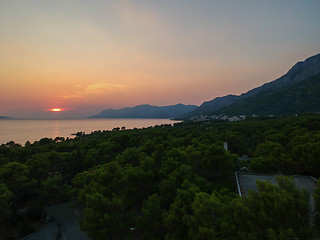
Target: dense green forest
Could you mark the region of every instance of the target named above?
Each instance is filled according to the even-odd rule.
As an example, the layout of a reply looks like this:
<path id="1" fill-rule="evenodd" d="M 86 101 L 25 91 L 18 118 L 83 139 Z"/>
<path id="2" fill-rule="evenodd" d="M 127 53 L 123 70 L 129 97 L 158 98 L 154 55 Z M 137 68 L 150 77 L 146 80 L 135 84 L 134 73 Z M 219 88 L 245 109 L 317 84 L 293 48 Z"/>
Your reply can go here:
<path id="1" fill-rule="evenodd" d="M 58 138 L 54 139 L 45 138 L 33 143 L 27 142 L 24 147 L 11 141 L 0 146 L 0 223 L 8 229 L 21 227 L 21 235 L 25 235 L 35 230 L 29 225 L 30 221 L 41 217 L 42 207 L 48 204 L 70 201 L 82 212 L 81 227 L 91 239 L 262 239 L 314 239 L 320 227 L 320 184 L 315 190 L 316 213 L 314 217 L 310 214 L 309 197 L 306 191 L 297 188 L 289 177 L 277 177 L 278 185 L 273 185 L 269 182 L 258 182 L 258 191 L 242 197 L 237 196 L 234 172 L 245 166 L 254 172 L 310 175 L 316 178 L 320 178 L 320 115 L 273 118 L 258 118 L 235 122 L 188 122 L 157 126 L 148 128 L 128 130 L 117 128 L 112 131 L 98 131 L 87 135 L 80 133 L 73 139 Z M 23 204 L 29 210 L 20 214 L 16 209 Z M 223 147 L 223 142 L 228 142 L 228 152 Z M 244 155 L 252 161 L 238 159 Z"/>

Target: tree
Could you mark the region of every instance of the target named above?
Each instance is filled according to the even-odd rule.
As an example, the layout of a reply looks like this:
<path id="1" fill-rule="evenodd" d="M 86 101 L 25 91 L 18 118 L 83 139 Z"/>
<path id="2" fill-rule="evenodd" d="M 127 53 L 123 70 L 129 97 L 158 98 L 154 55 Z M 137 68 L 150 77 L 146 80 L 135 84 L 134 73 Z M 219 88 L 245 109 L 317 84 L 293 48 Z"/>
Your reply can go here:
<path id="1" fill-rule="evenodd" d="M 28 167 L 24 164 L 16 162 L 10 162 L 6 164 L 1 168 L 0 169 L 0 182 L 5 183 L 11 191 L 16 195 L 19 191 L 24 192 L 28 190 L 35 182 L 35 180 L 31 179 L 30 178 L 30 173 Z"/>
<path id="2" fill-rule="evenodd" d="M 8 225 L 7 226 L 10 231 L 11 236 L 12 235 L 11 228 L 12 222 L 13 202 L 14 195 L 13 194 L 4 183 L 0 183 L 0 224 L 4 226 L 4 225 Z"/>
<path id="3" fill-rule="evenodd" d="M 286 155 L 286 152 L 283 146 L 280 143 L 268 141 L 257 146 L 257 148 L 254 154 L 254 157 L 251 162 L 251 168 L 256 171 L 261 172 L 275 172 L 280 169 L 282 162 L 282 166 L 285 170 L 287 166 L 283 165 L 283 163 L 289 162 L 288 160 L 289 156 Z"/>
<path id="4" fill-rule="evenodd" d="M 284 177 L 277 177 L 277 181 L 278 185 L 274 185 L 267 181 L 257 181 L 258 192 L 251 191 L 247 197 L 244 196 L 233 201 L 235 226 L 238 226 L 238 239 L 286 239 L 290 238 L 307 239 L 312 239 L 313 233 L 310 223 L 310 216 L 309 195 L 305 190 L 301 190 L 296 187 L 291 179 Z"/>
<path id="5" fill-rule="evenodd" d="M 298 145 L 294 147 L 293 146 L 292 153 L 293 157 L 295 160 L 299 165 L 300 169 L 302 169 L 303 173 L 319 177 L 320 175 L 320 141 L 313 143 L 306 143 Z"/>
<path id="6" fill-rule="evenodd" d="M 210 181 L 217 181 L 222 182 L 220 181 L 226 180 L 226 176 L 230 176 L 236 167 L 237 157 L 237 155 L 232 154 L 225 151 L 222 147 L 215 145 L 211 145 L 206 148 L 206 149 L 203 155 L 202 159 L 199 160 L 199 165 L 202 170 L 202 174 L 200 174 Z"/>
<path id="7" fill-rule="evenodd" d="M 112 194 L 111 196 L 105 196 L 98 192 L 93 192 L 86 195 L 86 206 L 83 212 L 85 219 L 86 220 L 81 222 L 81 228 L 86 231 L 89 237 L 94 240 L 113 239 L 123 239 L 128 233 L 131 224 L 127 222 L 126 207 L 122 198 L 116 194 Z"/>
<path id="8" fill-rule="evenodd" d="M 0 222 L 8 221 L 6 220 L 11 216 L 12 210 L 12 206 L 13 194 L 8 188 L 6 185 L 1 183 L 0 186 Z"/>
<path id="9" fill-rule="evenodd" d="M 140 223 L 137 227 L 137 232 L 138 230 L 143 239 L 155 239 L 153 240 L 159 239 L 159 240 L 164 238 L 164 230 L 162 216 L 163 208 L 162 210 L 160 199 L 158 195 L 159 194 L 152 194 L 148 199 L 143 202 L 142 214 L 141 218 L 139 222 Z"/>
<path id="10" fill-rule="evenodd" d="M 45 154 L 34 154 L 31 158 L 27 160 L 27 163 L 26 163 L 30 171 L 31 176 L 39 181 L 45 179 L 48 175 L 51 169 L 51 165 Z"/>
<path id="11" fill-rule="evenodd" d="M 188 223 L 189 229 L 189 238 L 194 240 L 211 239 L 231 239 L 235 232 L 235 227 L 232 220 L 232 213 L 230 205 L 231 199 L 228 195 L 224 193 L 223 195 L 213 191 L 211 195 L 204 192 L 200 192 L 196 194 L 194 202 L 192 204 L 192 214 L 189 219 Z"/>
<path id="12" fill-rule="evenodd" d="M 316 230 L 320 235 L 320 178 L 317 183 L 317 185 L 314 191 L 315 210 L 314 221 L 314 225 Z"/>
<path id="13" fill-rule="evenodd" d="M 174 201 L 171 205 L 169 210 L 165 212 L 163 217 L 164 225 L 166 230 L 166 234 L 165 238 L 175 240 L 184 239 L 188 239 L 188 233 L 189 229 L 188 224 L 190 216 L 192 212 L 191 204 L 193 203 L 196 193 L 200 192 L 200 188 L 186 180 L 182 183 L 181 189 L 177 189 L 177 195 Z"/>
<path id="14" fill-rule="evenodd" d="M 41 182 L 40 187 L 41 187 L 39 191 L 41 200 L 46 202 L 47 203 L 53 203 L 59 201 L 63 201 L 67 200 L 68 186 L 64 184 L 63 179 L 63 177 L 61 173 L 57 173 L 50 176 Z"/>

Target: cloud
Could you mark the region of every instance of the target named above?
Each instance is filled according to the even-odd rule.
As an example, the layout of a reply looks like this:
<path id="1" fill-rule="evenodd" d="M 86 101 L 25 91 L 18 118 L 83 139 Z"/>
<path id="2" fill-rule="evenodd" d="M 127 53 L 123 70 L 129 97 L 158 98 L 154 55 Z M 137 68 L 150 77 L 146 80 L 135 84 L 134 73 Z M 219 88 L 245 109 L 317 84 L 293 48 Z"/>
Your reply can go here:
<path id="1" fill-rule="evenodd" d="M 103 83 L 99 82 L 101 83 L 96 83 L 88 85 L 85 88 L 85 92 L 88 93 L 92 94 L 95 93 L 100 93 L 104 90 L 110 88 L 110 85 L 107 83 Z"/>
<path id="2" fill-rule="evenodd" d="M 154 11 L 153 11 L 149 8 L 141 6 L 138 7 L 133 4 L 129 1 L 123 0 L 121 1 L 119 0 L 114 3 L 114 10 L 115 12 L 118 16 L 126 25 L 130 26 L 135 25 L 137 26 L 146 28 L 150 30 L 154 30 L 156 28 L 160 28 L 162 25 L 160 19 L 156 16 Z"/>
<path id="3" fill-rule="evenodd" d="M 120 84 L 112 84 L 100 82 L 98 82 L 86 86 L 85 89 L 86 93 L 93 94 L 97 94 L 102 92 L 107 89 L 118 89 L 125 88 L 125 86 Z"/>
<path id="4" fill-rule="evenodd" d="M 62 96 L 62 98 L 67 99 L 79 98 L 84 97 L 82 95 L 78 94 L 69 94 L 71 95 L 66 95 Z"/>
<path id="5" fill-rule="evenodd" d="M 65 99 L 69 99 L 82 98 L 90 94 L 99 94 L 104 92 L 108 90 L 117 90 L 124 89 L 128 88 L 128 87 L 122 84 L 114 84 L 102 82 L 96 82 L 96 83 L 85 85 L 77 84 L 74 86 L 78 89 L 77 90 L 71 93 L 65 94 L 67 95 L 57 96 L 57 97 Z"/>

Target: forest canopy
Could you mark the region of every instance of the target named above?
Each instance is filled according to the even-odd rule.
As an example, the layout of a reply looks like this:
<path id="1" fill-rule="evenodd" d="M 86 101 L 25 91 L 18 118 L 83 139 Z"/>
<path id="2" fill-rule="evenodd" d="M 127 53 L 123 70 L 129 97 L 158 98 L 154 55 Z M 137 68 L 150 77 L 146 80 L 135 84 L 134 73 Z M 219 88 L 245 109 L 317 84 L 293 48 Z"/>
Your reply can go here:
<path id="1" fill-rule="evenodd" d="M 258 191 L 242 197 L 237 196 L 234 172 L 244 168 L 254 172 L 309 175 L 316 178 L 320 178 L 320 115 L 257 119 L 255 118 L 237 122 L 220 122 L 214 121 L 177 123 L 172 126 L 168 124 L 141 129 L 104 131 L 97 131 L 90 134 L 79 134 L 74 139 L 64 138 L 51 139 L 47 138 L 22 146 L 13 142 L 0 145 L 0 222 L 8 228 L 25 225 L 32 216 L 37 216 L 34 204 L 43 207 L 47 204 L 71 201 L 78 208 L 82 216 L 80 223 L 81 227 L 91 239 L 291 239 L 313 239 L 320 224 L 320 186 L 315 191 L 316 210 L 315 217 L 311 216 L 308 194 L 302 189 L 298 189 L 289 177 L 279 177 L 277 186 L 267 182 L 258 182 Z M 17 207 L 21 202 L 26 202 L 27 211 L 24 217 L 17 217 Z M 229 150 L 223 148 L 226 141 Z"/>

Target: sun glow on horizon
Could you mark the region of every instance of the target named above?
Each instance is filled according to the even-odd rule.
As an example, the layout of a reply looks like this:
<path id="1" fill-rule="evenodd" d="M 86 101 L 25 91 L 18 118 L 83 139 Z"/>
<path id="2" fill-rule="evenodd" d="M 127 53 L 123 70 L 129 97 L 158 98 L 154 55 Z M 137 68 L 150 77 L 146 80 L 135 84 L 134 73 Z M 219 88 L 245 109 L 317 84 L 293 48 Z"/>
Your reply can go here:
<path id="1" fill-rule="evenodd" d="M 64 110 L 60 108 L 53 108 L 51 109 L 50 110 L 50 111 L 55 112 L 60 112 Z"/>

